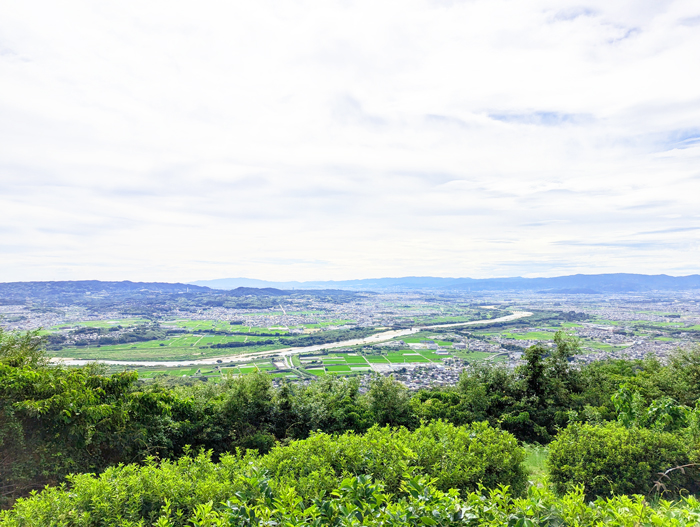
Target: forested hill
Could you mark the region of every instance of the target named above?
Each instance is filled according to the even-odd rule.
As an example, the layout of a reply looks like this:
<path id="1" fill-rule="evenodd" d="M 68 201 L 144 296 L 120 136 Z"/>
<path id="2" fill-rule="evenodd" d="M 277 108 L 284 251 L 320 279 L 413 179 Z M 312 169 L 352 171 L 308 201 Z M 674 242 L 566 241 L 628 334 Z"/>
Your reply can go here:
<path id="1" fill-rule="evenodd" d="M 213 292 L 207 287 L 178 283 L 113 281 L 84 280 L 82 281 L 47 281 L 13 282 L 0 283 L 0 298 L 13 299 L 53 299 L 59 297 L 81 296 L 88 295 L 123 295 L 132 296 L 155 293 L 174 294 L 180 293 Z"/>
<path id="2" fill-rule="evenodd" d="M 532 291 L 548 293 L 575 294 L 596 294 L 653 291 L 678 291 L 700 289 L 700 275 L 678 276 L 617 273 L 588 275 L 583 274 L 546 278 L 532 278 L 512 277 L 483 279 L 461 278 L 417 277 L 385 278 L 338 281 L 275 282 L 242 278 L 231 278 L 191 282 L 193 285 L 206 286 L 216 289 L 232 289 L 240 287 L 272 287 L 282 289 L 325 289 L 329 288 L 351 290 L 390 290 L 397 291 L 420 290 L 501 291 Z"/>
<path id="3" fill-rule="evenodd" d="M 219 290 L 197 285 L 178 283 L 84 280 L 86 281 L 54 281 L 10 282 L 0 283 L 0 304 L 34 302 L 68 304 L 90 304 L 119 301 L 152 301 L 157 299 L 170 301 L 176 297 L 183 297 L 208 302 L 216 301 L 223 302 L 228 297 L 273 297 L 309 295 L 316 297 L 336 297 L 351 298 L 356 294 L 351 291 L 318 289 L 310 290 L 282 290 L 268 287 L 264 288 L 240 287 L 230 290 Z"/>
<path id="4" fill-rule="evenodd" d="M 41 281 L 0 283 L 0 302 L 17 301 L 65 302 L 72 303 L 78 300 L 82 302 L 92 299 L 134 299 L 165 295 L 223 296 L 236 297 L 276 297 L 292 295 L 319 295 L 335 297 L 352 296 L 354 291 L 408 291 L 413 290 L 476 291 L 535 291 L 539 293 L 574 294 L 603 294 L 654 291 L 680 291 L 700 289 L 700 275 L 677 277 L 665 275 L 620 274 L 577 275 L 547 278 L 508 278 L 486 279 L 418 277 L 368 279 L 341 281 L 289 282 L 267 282 L 260 280 L 238 279 L 227 279 L 204 281 L 189 284 L 181 283 L 85 280 L 81 281 Z"/>

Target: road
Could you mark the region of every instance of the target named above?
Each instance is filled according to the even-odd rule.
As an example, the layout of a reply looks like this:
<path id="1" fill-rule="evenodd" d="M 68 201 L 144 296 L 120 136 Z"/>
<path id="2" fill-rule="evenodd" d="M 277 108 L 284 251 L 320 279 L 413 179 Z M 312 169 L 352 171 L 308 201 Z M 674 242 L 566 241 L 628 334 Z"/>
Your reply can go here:
<path id="1" fill-rule="evenodd" d="M 303 347 L 286 348 L 261 352 L 242 354 L 232 356 L 183 361 L 124 361 L 102 360 L 90 360 L 66 358 L 52 358 L 50 362 L 67 366 L 83 366 L 91 362 L 97 362 L 108 365 L 125 366 L 151 366 L 178 367 L 208 365 L 214 365 L 222 363 L 244 362 L 259 358 L 277 356 L 281 357 L 288 365 L 292 362 L 286 358 L 292 355 L 311 353 L 325 349 L 332 349 L 357 345 L 370 345 L 388 341 L 396 338 L 405 336 L 429 329 L 469 326 L 489 323 L 505 322 L 531 316 L 531 312 L 519 311 L 504 317 L 467 322 L 415 327 L 408 329 L 386 331 L 363 338 Z"/>

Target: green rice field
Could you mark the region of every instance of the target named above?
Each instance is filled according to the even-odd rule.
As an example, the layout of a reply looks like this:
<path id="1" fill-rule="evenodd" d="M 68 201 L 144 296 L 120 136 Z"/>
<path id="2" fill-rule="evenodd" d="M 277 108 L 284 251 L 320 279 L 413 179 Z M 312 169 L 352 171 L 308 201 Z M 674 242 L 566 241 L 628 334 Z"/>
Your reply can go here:
<path id="1" fill-rule="evenodd" d="M 230 366 L 222 366 L 220 370 L 214 365 L 189 366 L 185 367 L 142 367 L 136 368 L 140 378 L 153 378 L 161 375 L 165 375 L 178 377 L 187 376 L 205 376 L 209 377 L 213 376 L 218 377 L 222 375 L 244 375 L 259 372 L 275 372 L 272 375 L 281 377 L 288 376 L 291 372 L 277 372 L 275 366 L 271 363 L 267 361 L 258 361 L 252 363 Z"/>
<path id="2" fill-rule="evenodd" d="M 455 356 L 477 361 L 491 358 L 494 354 L 481 352 L 467 352 L 461 351 L 457 353 L 444 354 L 438 355 L 434 350 L 398 350 L 382 354 L 342 353 L 334 353 L 326 355 L 309 355 L 295 356 L 300 366 L 304 368 L 306 372 L 316 376 L 326 374 L 347 375 L 371 371 L 372 365 L 389 364 L 395 365 L 402 364 L 417 364 L 438 363 L 451 356 Z"/>
<path id="3" fill-rule="evenodd" d="M 286 346 L 278 344 L 240 347 L 236 348 L 213 348 L 203 347 L 211 344 L 227 342 L 243 342 L 247 338 L 243 336 L 206 336 L 188 335 L 166 340 L 159 340 L 112 345 L 76 347 L 65 348 L 59 351 L 51 351 L 52 356 L 61 357 L 69 357 L 79 359 L 104 360 L 131 360 L 135 361 L 162 360 L 186 360 L 225 356 L 279 349 Z M 266 339 L 264 337 L 248 337 L 247 342 Z"/>

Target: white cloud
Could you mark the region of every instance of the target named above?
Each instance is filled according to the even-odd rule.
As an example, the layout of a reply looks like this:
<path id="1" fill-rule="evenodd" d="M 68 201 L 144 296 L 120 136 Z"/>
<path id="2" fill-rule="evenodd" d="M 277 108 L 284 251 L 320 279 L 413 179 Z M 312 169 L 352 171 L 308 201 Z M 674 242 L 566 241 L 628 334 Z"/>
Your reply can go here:
<path id="1" fill-rule="evenodd" d="M 236 276 L 284 280 L 326 279 L 427 274 L 448 276 L 549 275 L 573 272 L 697 272 L 700 181 L 700 47 L 700 8 L 692 1 L 594 2 L 476 0 L 460 2 L 410 1 L 279 2 L 5 2 L 0 29 L 0 280 L 83 279 L 184 280 Z"/>

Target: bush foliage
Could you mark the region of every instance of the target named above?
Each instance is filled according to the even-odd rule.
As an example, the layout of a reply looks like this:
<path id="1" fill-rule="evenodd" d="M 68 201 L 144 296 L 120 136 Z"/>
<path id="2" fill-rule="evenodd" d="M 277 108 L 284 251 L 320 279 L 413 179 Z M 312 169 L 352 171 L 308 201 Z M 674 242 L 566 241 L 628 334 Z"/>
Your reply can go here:
<path id="1" fill-rule="evenodd" d="M 18 501 L 8 518 L 24 518 L 31 525 L 37 524 L 36 513 L 70 522 L 75 518 L 85 518 L 75 525 L 102 525 L 122 521 L 137 522 L 144 519 L 152 523 L 164 507 L 170 506 L 184 517 L 193 514 L 197 505 L 210 501 L 217 503 L 243 495 L 262 480 L 276 493 L 293 492 L 306 504 L 330 495 L 345 479 L 360 475 L 370 477 L 391 495 L 401 495 L 404 483 L 417 475 L 427 476 L 436 488 L 443 490 L 455 489 L 465 495 L 483 485 L 492 488 L 505 484 L 521 494 L 525 490 L 526 474 L 522 464 L 525 453 L 510 434 L 493 429 L 484 423 L 460 427 L 436 421 L 411 432 L 404 428 L 397 429 L 373 427 L 365 436 L 348 433 L 336 437 L 321 433 L 285 446 L 278 446 L 265 456 L 239 450 L 234 454 L 224 454 L 217 464 L 211 458 L 211 453 L 201 453 L 194 457 L 186 455 L 175 461 L 148 460 L 144 466 L 122 465 L 108 468 L 101 475 L 81 474 L 68 477 L 69 486 L 50 487 L 30 499 Z"/>
<path id="2" fill-rule="evenodd" d="M 381 481 L 388 492 L 397 493 L 407 474 L 421 474 L 430 477 L 437 488 L 445 491 L 453 488 L 463 492 L 475 490 L 480 484 L 493 488 L 499 485 L 507 485 L 517 493 L 524 492 L 528 477 L 523 467 L 524 451 L 511 434 L 494 429 L 484 422 L 458 427 L 442 421 L 434 421 L 411 432 L 405 428 L 374 427 L 363 435 L 348 433 L 335 437 L 320 433 L 313 434 L 308 439 L 277 447 L 261 459 L 261 466 L 276 478 L 302 489 L 304 495 L 320 496 L 334 488 L 340 479 L 353 475 L 370 475 L 374 480 Z"/>
<path id="3" fill-rule="evenodd" d="M 555 490 L 563 493 L 575 486 L 583 486 L 586 498 L 593 499 L 597 496 L 610 496 L 616 494 L 647 494 L 651 492 L 655 480 L 659 480 L 659 473 L 676 466 L 690 463 L 688 444 L 681 435 L 643 428 L 627 428 L 617 423 L 607 423 L 603 425 L 572 424 L 560 433 L 550 445 L 547 466 Z M 673 479 L 667 486 L 676 490 L 687 489 L 692 482 L 691 473 L 678 471 L 672 474 Z"/>
<path id="4" fill-rule="evenodd" d="M 0 524 L 6 527 L 44 526 L 67 527 L 133 527 L 151 525 L 158 527 L 220 527 L 224 526 L 347 527 L 371 526 L 394 527 L 413 525 L 452 527 L 529 527 L 588 526 L 630 527 L 647 526 L 692 527 L 700 523 L 700 503 L 693 496 L 674 503 L 662 500 L 652 507 L 640 496 L 621 496 L 589 502 L 580 488 L 559 498 L 545 487 L 530 486 L 526 497 L 513 496 L 507 487 L 470 492 L 461 497 L 456 489 L 445 492 L 437 489 L 425 477 L 415 476 L 403 482 L 397 496 L 387 492 L 383 485 L 367 476 L 346 477 L 328 494 L 311 501 L 304 500 L 294 487 L 281 485 L 252 468 L 240 473 L 244 460 L 227 457 L 218 465 L 212 464 L 204 455 L 194 459 L 187 457 L 173 463 L 146 466 L 148 470 L 123 467 L 107 470 L 108 477 L 95 478 L 82 476 L 74 480 L 74 493 L 52 487 L 35 498 L 19 500 L 13 510 L 0 513 Z M 105 500 L 104 486 L 113 488 Z"/>

